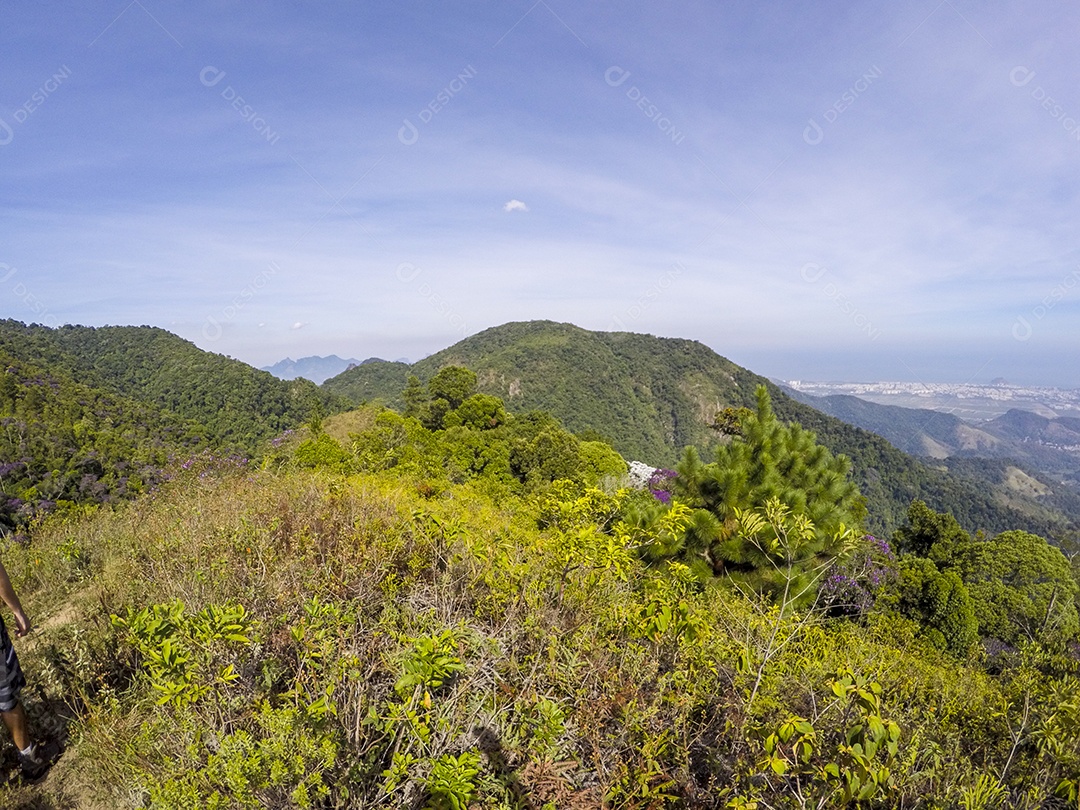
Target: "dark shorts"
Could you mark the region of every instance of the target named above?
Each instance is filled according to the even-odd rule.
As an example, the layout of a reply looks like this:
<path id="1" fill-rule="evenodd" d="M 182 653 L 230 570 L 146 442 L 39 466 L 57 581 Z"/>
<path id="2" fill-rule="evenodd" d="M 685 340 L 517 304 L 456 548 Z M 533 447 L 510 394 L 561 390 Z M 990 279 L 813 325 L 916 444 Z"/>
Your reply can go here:
<path id="1" fill-rule="evenodd" d="M 2 618 L 0 618 L 0 712 L 7 712 L 13 710 L 17 705 L 19 693 L 26 683 L 15 651 Z"/>

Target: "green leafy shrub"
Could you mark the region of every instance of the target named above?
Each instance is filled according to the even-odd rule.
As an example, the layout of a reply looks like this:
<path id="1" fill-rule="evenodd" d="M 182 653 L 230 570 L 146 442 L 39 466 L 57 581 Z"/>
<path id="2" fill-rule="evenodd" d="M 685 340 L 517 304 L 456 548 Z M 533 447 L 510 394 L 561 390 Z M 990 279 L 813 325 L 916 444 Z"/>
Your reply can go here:
<path id="1" fill-rule="evenodd" d="M 818 807 L 844 807 L 873 800 L 882 804 L 889 799 L 894 787 L 893 769 L 898 760 L 902 729 L 893 721 L 881 716 L 882 686 L 875 681 L 868 681 L 848 672 L 839 675 L 829 686 L 836 701 L 837 718 L 820 718 L 815 724 L 803 717 L 788 718 L 764 739 L 762 768 L 770 785 L 770 792 L 802 801 Z"/>
<path id="2" fill-rule="evenodd" d="M 253 730 L 239 729 L 222 737 L 215 751 L 208 755 L 205 764 L 149 786 L 150 807 L 156 810 L 185 810 L 192 807 L 219 809 L 238 808 L 288 807 L 303 810 L 322 806 L 329 795 L 341 746 L 332 730 L 323 722 L 321 712 L 291 705 L 275 709 L 263 702 L 256 714 Z"/>
<path id="3" fill-rule="evenodd" d="M 885 597 L 886 604 L 892 604 L 903 615 L 914 620 L 920 625 L 926 638 L 939 648 L 960 656 L 965 656 L 978 639 L 979 627 L 970 593 L 955 570 L 940 571 L 932 561 L 922 557 L 906 556 L 901 558 L 899 565 L 899 576 L 895 586 L 895 593 Z"/>
<path id="4" fill-rule="evenodd" d="M 328 434 L 320 432 L 313 438 L 306 440 L 299 445 L 295 452 L 295 460 L 298 465 L 310 468 L 323 467 L 345 471 L 350 465 L 354 457 L 343 447 Z"/>
<path id="5" fill-rule="evenodd" d="M 239 678 L 232 663 L 224 663 L 231 647 L 245 648 L 250 645 L 250 623 L 242 604 L 220 607 L 212 605 L 194 615 L 186 614 L 184 604 L 175 599 L 172 603 L 155 605 L 137 611 L 129 607 L 125 617 L 112 616 L 114 626 L 125 633 L 125 638 L 140 654 L 141 662 L 153 688 L 161 693 L 158 703 L 183 707 L 197 701 L 213 689 L 234 682 Z"/>
<path id="6" fill-rule="evenodd" d="M 477 753 L 468 751 L 457 755 L 445 754 L 437 759 L 432 765 L 431 772 L 425 785 L 429 798 L 424 806 L 430 810 L 467 810 L 476 792 L 475 780 L 480 771 L 481 759 Z"/>
<path id="7" fill-rule="evenodd" d="M 402 696 L 410 695 L 418 687 L 422 687 L 426 690 L 442 687 L 453 675 L 464 669 L 463 661 L 456 655 L 459 641 L 454 631 L 447 629 L 436 635 L 424 636 L 414 638 L 404 637 L 401 642 L 410 645 L 402 661 L 402 673 L 395 684 L 395 690 Z"/>

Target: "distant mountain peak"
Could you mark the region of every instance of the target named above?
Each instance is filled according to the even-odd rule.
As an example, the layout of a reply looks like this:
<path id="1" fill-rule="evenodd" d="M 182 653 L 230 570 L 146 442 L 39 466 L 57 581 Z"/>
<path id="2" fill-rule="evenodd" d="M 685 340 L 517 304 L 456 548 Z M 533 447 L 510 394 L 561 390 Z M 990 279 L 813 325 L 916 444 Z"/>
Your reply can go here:
<path id="1" fill-rule="evenodd" d="M 351 367 L 361 363 L 354 358 L 344 359 L 334 355 L 324 357 L 320 356 L 302 357 L 295 361 L 288 357 L 270 366 L 262 367 L 262 370 L 268 372 L 281 379 L 288 380 L 304 378 L 320 384 L 326 380 L 339 374 Z"/>

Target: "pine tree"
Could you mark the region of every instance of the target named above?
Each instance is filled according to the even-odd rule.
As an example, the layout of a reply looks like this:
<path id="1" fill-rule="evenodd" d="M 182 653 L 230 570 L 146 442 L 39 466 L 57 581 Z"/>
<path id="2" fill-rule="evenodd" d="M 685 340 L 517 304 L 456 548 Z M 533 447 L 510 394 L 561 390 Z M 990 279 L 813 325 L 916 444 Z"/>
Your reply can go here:
<path id="1" fill-rule="evenodd" d="M 815 434 L 796 424 L 784 425 L 774 415 L 766 388 L 758 386 L 756 410 L 739 413 L 738 425 L 729 425 L 730 441 L 717 449 L 715 462 L 704 464 L 694 449 L 688 449 L 678 470 L 677 493 L 683 501 L 698 509 L 689 525 L 686 547 L 708 562 L 716 572 L 748 574 L 774 564 L 763 558 L 756 538 L 747 534 L 739 515 L 782 507 L 787 515 L 813 530 L 802 543 L 796 566 L 815 567 L 835 551 L 835 537 L 848 534 L 865 516 L 865 504 L 855 484 L 848 479 L 850 464 L 845 456 L 835 456 L 816 442 Z"/>
<path id="2" fill-rule="evenodd" d="M 785 425 L 779 422 L 772 410 L 768 393 L 764 385 L 757 388 L 757 409 L 741 416 L 738 435 L 729 443 L 718 448 L 714 464 L 702 464 L 694 450 L 688 450 L 679 469 L 679 482 L 683 494 L 723 520 L 731 519 L 735 509 L 762 509 L 770 499 L 776 498 L 796 515 L 806 515 L 821 534 L 832 534 L 843 524 L 854 527 L 865 516 L 865 506 L 856 486 L 848 477 L 850 463 L 845 456 L 835 456 L 824 446 L 817 444 L 815 434 L 796 424 Z"/>

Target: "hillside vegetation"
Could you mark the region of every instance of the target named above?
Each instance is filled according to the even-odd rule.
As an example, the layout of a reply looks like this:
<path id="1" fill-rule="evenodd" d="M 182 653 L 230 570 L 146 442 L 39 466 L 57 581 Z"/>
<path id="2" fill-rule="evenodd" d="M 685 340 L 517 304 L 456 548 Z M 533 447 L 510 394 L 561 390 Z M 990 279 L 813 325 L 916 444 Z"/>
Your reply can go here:
<path id="1" fill-rule="evenodd" d="M 207 352 L 164 330 L 152 327 L 100 327 L 64 326 L 55 329 L 7 320 L 0 321 L 0 348 L 13 357 L 92 388 L 142 403 L 204 428 L 208 439 L 220 447 L 251 454 L 266 440 L 307 420 L 316 406 L 328 412 L 341 409 L 341 403 L 307 380 L 283 381 L 231 358 Z"/>
<path id="2" fill-rule="evenodd" d="M 706 460 L 689 453 L 679 467 L 634 484 L 621 457 L 598 441 L 582 440 L 542 413 L 511 414 L 499 399 L 476 391 L 476 375 L 452 366 L 407 390 L 405 416 L 376 406 L 327 418 L 279 439 L 258 471 L 207 461 L 179 470 L 154 493 L 89 514 L 54 516 L 26 542 L 4 541 L 0 553 L 41 630 L 20 648 L 34 689 L 27 693 L 34 724 L 69 737 L 69 749 L 42 786 L 0 788 L 4 807 L 291 808 L 774 808 L 1076 808 L 1080 793 L 1080 695 L 1076 572 L 1062 553 L 1027 531 L 973 538 L 950 516 L 914 503 L 893 543 L 860 532 L 864 511 L 846 466 L 804 430 L 778 420 L 764 387 L 755 393 L 755 409 L 727 413 L 725 450 Z"/>
<path id="3" fill-rule="evenodd" d="M 130 497 L 159 483 L 169 459 L 183 460 L 204 451 L 245 457 L 258 453 L 268 439 L 311 418 L 313 411 L 334 412 L 343 404 L 306 381 L 286 383 L 235 360 L 206 352 L 167 332 L 149 327 L 65 327 L 54 329 L 7 320 L 0 325 L 0 529 L 19 530 L 43 512 Z"/>
<path id="4" fill-rule="evenodd" d="M 987 482 L 930 468 L 900 451 L 879 436 L 827 416 L 787 396 L 771 382 L 723 358 L 699 342 L 626 333 L 591 332 L 569 324 L 539 321 L 508 324 L 486 330 L 414 364 L 373 362 L 354 368 L 324 383 L 324 389 L 358 402 L 379 401 L 401 410 L 405 404 L 401 394 L 411 373 L 424 382 L 446 365 L 463 365 L 477 372 L 481 392 L 502 398 L 512 411 L 548 410 L 572 431 L 608 440 L 625 457 L 660 466 L 674 464 L 688 445 L 708 454 L 719 439 L 711 426 L 723 408 L 755 407 L 755 387 L 766 384 L 777 415 L 813 430 L 824 446 L 851 459 L 854 478 L 870 505 L 869 530 L 887 534 L 902 524 L 910 501 L 921 498 L 936 509 L 952 513 L 968 528 L 996 532 L 1019 526 L 1054 536 L 1069 530 L 1069 520 L 1054 509 L 1011 501 Z"/>
<path id="5" fill-rule="evenodd" d="M 173 454 L 191 454 L 206 446 L 205 428 L 136 401 L 85 385 L 70 378 L 17 359 L 0 348 L 0 503 L 0 526 L 5 530 L 20 529 L 38 514 L 83 503 L 96 503 L 132 496 L 161 482 L 164 467 Z"/>

